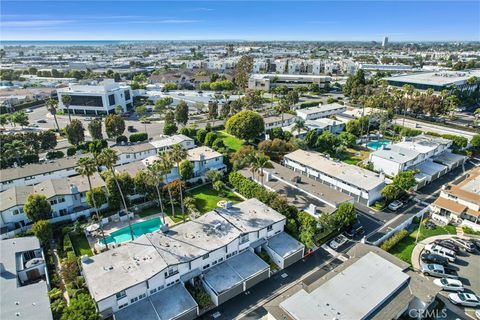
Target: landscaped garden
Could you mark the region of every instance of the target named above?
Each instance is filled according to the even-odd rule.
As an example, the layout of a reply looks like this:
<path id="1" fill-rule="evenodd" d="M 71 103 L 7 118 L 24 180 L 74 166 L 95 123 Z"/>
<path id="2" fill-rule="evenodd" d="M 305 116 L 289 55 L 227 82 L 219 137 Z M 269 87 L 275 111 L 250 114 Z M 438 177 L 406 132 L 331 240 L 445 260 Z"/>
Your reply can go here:
<path id="1" fill-rule="evenodd" d="M 347 148 L 343 154 L 342 155 L 342 161 L 348 164 L 355 165 L 356 165 L 361 161 L 368 159 L 369 155 L 370 152 L 366 150 L 358 148 Z"/>
<path id="2" fill-rule="evenodd" d="M 69 234 L 72 245 L 76 255 L 78 257 L 85 255 L 92 256 L 93 254 L 88 241 L 84 233 L 77 233 L 73 232 Z"/>
<path id="3" fill-rule="evenodd" d="M 226 146 L 233 151 L 237 151 L 241 148 L 244 143 L 244 141 L 235 137 L 236 136 L 231 135 L 226 132 L 222 130 L 223 131 L 217 131 L 217 134 L 219 138 L 223 139 L 224 145 Z"/>
<path id="4" fill-rule="evenodd" d="M 418 226 L 414 231 L 404 238 L 389 250 L 389 252 L 402 260 L 411 264 L 411 258 L 413 250 L 416 244 L 415 240 L 416 240 L 418 230 Z M 419 242 L 427 238 L 434 236 L 446 234 L 456 234 L 456 228 L 450 225 L 444 226 L 438 226 L 434 229 L 427 229 L 423 223 L 422 224 L 418 240 Z"/>

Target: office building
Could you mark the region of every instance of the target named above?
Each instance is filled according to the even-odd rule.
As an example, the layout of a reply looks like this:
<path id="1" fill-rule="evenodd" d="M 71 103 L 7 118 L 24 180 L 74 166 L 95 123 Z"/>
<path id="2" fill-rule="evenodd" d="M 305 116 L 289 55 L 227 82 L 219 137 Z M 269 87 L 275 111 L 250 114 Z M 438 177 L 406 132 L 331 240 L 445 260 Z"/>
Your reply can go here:
<path id="1" fill-rule="evenodd" d="M 320 105 L 316 107 L 312 107 L 301 109 L 296 110 L 297 116 L 304 120 L 314 120 L 322 118 L 325 118 L 345 112 L 347 110 L 346 106 L 342 105 L 338 103 L 334 103 L 330 104 Z"/>
<path id="2" fill-rule="evenodd" d="M 422 90 L 432 89 L 435 91 L 439 92 L 445 89 L 451 89 L 453 85 L 457 89 L 462 90 L 474 90 L 479 86 L 478 82 L 468 85 L 467 80 L 473 77 L 480 78 L 480 70 L 465 70 L 463 71 L 448 71 L 428 72 L 405 75 L 396 76 L 385 78 L 389 85 L 397 87 L 402 87 L 406 84 L 412 85 L 414 88 Z"/>

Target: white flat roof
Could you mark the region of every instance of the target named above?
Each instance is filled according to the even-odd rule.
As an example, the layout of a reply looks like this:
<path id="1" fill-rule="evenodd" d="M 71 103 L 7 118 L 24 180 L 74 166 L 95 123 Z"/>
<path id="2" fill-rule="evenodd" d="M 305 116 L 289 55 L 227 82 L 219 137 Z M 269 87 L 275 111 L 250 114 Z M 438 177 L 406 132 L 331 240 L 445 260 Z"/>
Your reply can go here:
<path id="1" fill-rule="evenodd" d="M 286 155 L 285 154 L 285 159 L 289 159 L 303 165 L 341 181 L 355 186 L 364 190 L 372 190 L 380 185 L 384 184 L 384 179 L 380 177 L 380 175 L 374 172 L 361 168 L 357 166 L 351 165 L 338 161 L 331 160 L 323 156 L 317 152 L 312 152 L 301 150 L 300 149 Z"/>
<path id="2" fill-rule="evenodd" d="M 429 72 L 406 75 L 397 76 L 385 78 L 385 80 L 390 81 L 399 81 L 409 83 L 424 84 L 428 85 L 443 86 L 464 81 L 473 76 L 480 77 L 480 70 L 470 70 L 468 71 L 447 71 Z"/>
<path id="3" fill-rule="evenodd" d="M 313 291 L 309 293 L 303 289 L 281 303 L 280 307 L 288 313 L 292 318 L 300 320 L 317 319 L 331 320 L 336 319 L 365 319 L 403 286 L 408 281 L 409 277 L 401 268 L 372 252 L 370 252 Z"/>
<path id="4" fill-rule="evenodd" d="M 320 106 L 307 108 L 297 110 L 297 115 L 300 114 L 312 114 L 324 112 L 333 110 L 342 109 L 346 108 L 347 107 L 338 103 L 331 103 L 333 104 L 318 105 Z"/>

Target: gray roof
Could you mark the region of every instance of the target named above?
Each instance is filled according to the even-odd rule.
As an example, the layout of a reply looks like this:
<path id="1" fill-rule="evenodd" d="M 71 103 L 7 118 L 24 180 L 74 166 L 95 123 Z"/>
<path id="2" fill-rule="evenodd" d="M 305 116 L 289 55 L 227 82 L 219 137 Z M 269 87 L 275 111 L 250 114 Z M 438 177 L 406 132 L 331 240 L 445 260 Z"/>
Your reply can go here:
<path id="1" fill-rule="evenodd" d="M 251 251 L 247 250 L 209 269 L 203 274 L 203 279 L 208 286 L 218 295 L 243 282 L 254 275 L 269 268 L 269 266 L 264 261 Z"/>
<path id="2" fill-rule="evenodd" d="M 450 71 L 428 72 L 397 76 L 385 78 L 384 79 L 388 81 L 399 81 L 407 83 L 422 84 L 441 86 L 457 83 L 460 81 L 465 81 L 469 78 L 473 76 L 480 77 L 480 70 L 469 70 L 465 71 Z"/>
<path id="3" fill-rule="evenodd" d="M 156 150 L 155 146 L 150 143 L 140 143 L 136 144 L 117 145 L 111 148 L 112 149 L 118 152 L 118 154 L 132 154 L 146 151 L 155 150 Z"/>
<path id="4" fill-rule="evenodd" d="M 242 232 L 246 233 L 259 230 L 275 223 L 286 219 L 284 216 L 255 198 L 253 198 L 234 205 L 228 209 L 218 208 L 214 210 Z"/>
<path id="5" fill-rule="evenodd" d="M 416 158 L 419 154 L 419 152 L 396 145 L 390 145 L 392 146 L 387 146 L 382 149 L 377 150 L 372 153 L 371 156 L 375 156 L 384 159 L 394 162 L 402 164 L 412 160 Z"/>
<path id="6" fill-rule="evenodd" d="M 9 239 L 0 241 L 1 262 L 2 266 L 0 277 L 0 290 L 1 294 L 0 305 L 0 319 L 30 319 L 34 320 L 39 319 L 52 319 L 49 299 L 47 294 L 48 290 L 46 281 L 41 281 L 28 285 L 22 286 L 18 286 L 16 253 L 39 249 L 40 245 L 38 239 L 34 237 L 24 237 L 20 238 Z"/>
<path id="7" fill-rule="evenodd" d="M 300 113 L 309 115 L 312 114 L 329 111 L 345 108 L 347 108 L 345 106 L 338 103 L 334 103 L 330 104 L 320 105 L 316 107 L 311 107 L 297 110 L 297 114 Z"/>
<path id="8" fill-rule="evenodd" d="M 269 249 L 270 248 L 279 255 L 284 258 L 285 258 L 296 252 L 304 247 L 304 245 L 286 233 L 282 232 L 267 240 Z"/>
<path id="9" fill-rule="evenodd" d="M 74 156 L 48 161 L 44 163 L 38 163 L 25 165 L 21 167 L 15 168 L 11 168 L 0 170 L 0 182 L 4 182 L 47 173 L 76 167 L 77 162 L 81 156 Z"/>
<path id="10" fill-rule="evenodd" d="M 171 286 L 134 304 L 122 309 L 115 313 L 115 320 L 129 320 L 133 319 L 150 320 L 169 320 L 179 316 L 184 313 L 192 309 L 197 307 L 197 304 L 188 291 L 180 283 Z"/>
<path id="11" fill-rule="evenodd" d="M 380 177 L 380 175 L 374 172 L 352 165 L 347 164 L 340 161 L 331 160 L 323 156 L 317 152 L 312 152 L 301 150 L 300 149 L 286 155 L 285 155 L 284 159 L 289 159 L 322 173 L 330 176 L 345 183 L 355 186 L 358 188 L 369 191 L 374 189 L 384 184 L 384 178 Z"/>

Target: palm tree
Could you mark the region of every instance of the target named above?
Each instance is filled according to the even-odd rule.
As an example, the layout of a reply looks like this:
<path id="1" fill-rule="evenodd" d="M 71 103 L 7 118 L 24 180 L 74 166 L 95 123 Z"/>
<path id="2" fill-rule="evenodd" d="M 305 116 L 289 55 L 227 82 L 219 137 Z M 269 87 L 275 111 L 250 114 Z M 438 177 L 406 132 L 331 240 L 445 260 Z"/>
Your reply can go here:
<path id="1" fill-rule="evenodd" d="M 67 111 L 69 118 L 69 122 L 71 125 L 71 116 L 70 112 L 69 107 L 71 103 L 72 99 L 70 95 L 62 95 L 61 100 L 67 110 Z"/>
<path id="2" fill-rule="evenodd" d="M 279 114 L 280 112 L 282 124 L 283 127 L 284 119 L 284 113 L 290 111 L 290 105 L 287 99 L 281 99 L 279 103 L 277 104 L 276 109 Z"/>
<path id="3" fill-rule="evenodd" d="M 175 163 L 177 167 L 178 173 L 180 177 L 180 197 L 181 205 L 182 217 L 185 218 L 184 206 L 183 199 L 182 183 L 182 178 L 180 175 L 180 162 L 187 158 L 188 153 L 187 152 L 180 144 L 175 144 L 169 152 L 169 157 L 173 163 Z"/>
<path id="4" fill-rule="evenodd" d="M 307 126 L 305 125 L 305 121 L 301 119 L 297 119 L 299 120 L 296 120 L 293 127 L 292 126 L 292 131 L 297 131 L 298 135 L 300 135 L 301 130 L 306 129 L 307 129 Z"/>
<path id="5" fill-rule="evenodd" d="M 128 209 L 125 198 L 115 172 L 114 167 L 117 162 L 119 158 L 116 151 L 112 149 L 106 149 L 103 149 L 97 157 L 97 160 L 100 165 L 104 165 L 110 171 L 119 191 L 123 204 L 125 212 L 127 213 L 127 215 L 131 236 L 131 240 L 134 240 L 134 236 L 132 227 L 130 219 L 128 216 Z"/>
<path id="6" fill-rule="evenodd" d="M 270 158 L 266 155 L 263 153 L 257 152 L 254 157 L 255 160 L 254 165 L 259 172 L 260 170 L 260 178 L 262 186 L 264 186 L 264 173 L 263 169 L 272 166 L 270 162 Z"/>
<path id="7" fill-rule="evenodd" d="M 93 191 L 90 177 L 97 171 L 97 165 L 95 159 L 88 157 L 81 157 L 77 163 L 76 172 L 83 177 L 87 177 L 88 182 L 89 186 L 89 190 L 92 196 L 92 199 L 95 210 L 97 220 L 99 223 L 100 228 L 103 240 L 103 241 L 108 251 L 108 244 L 107 244 L 103 228 L 100 220 L 100 216 Z"/>
<path id="8" fill-rule="evenodd" d="M 152 164 L 148 165 L 146 171 L 148 175 L 153 181 L 155 185 L 159 203 L 160 209 L 162 213 L 163 219 L 163 223 L 165 224 L 164 208 L 163 206 L 161 194 L 160 189 L 160 184 L 162 183 L 163 179 L 163 169 L 161 164 L 159 161 L 156 161 Z"/>
<path id="9" fill-rule="evenodd" d="M 47 110 L 54 116 L 54 118 L 57 128 L 58 132 L 60 130 L 56 115 L 57 111 L 58 103 L 57 99 L 49 98 L 46 103 Z"/>
<path id="10" fill-rule="evenodd" d="M 173 165 L 167 153 L 160 153 L 162 154 L 158 154 L 159 158 L 157 161 L 158 163 L 158 167 L 161 171 L 163 177 L 165 178 L 166 175 L 172 171 Z M 172 216 L 175 217 L 175 208 L 172 196 L 170 185 L 170 182 L 165 185 L 167 186 L 167 190 L 169 195 L 172 212 Z"/>

